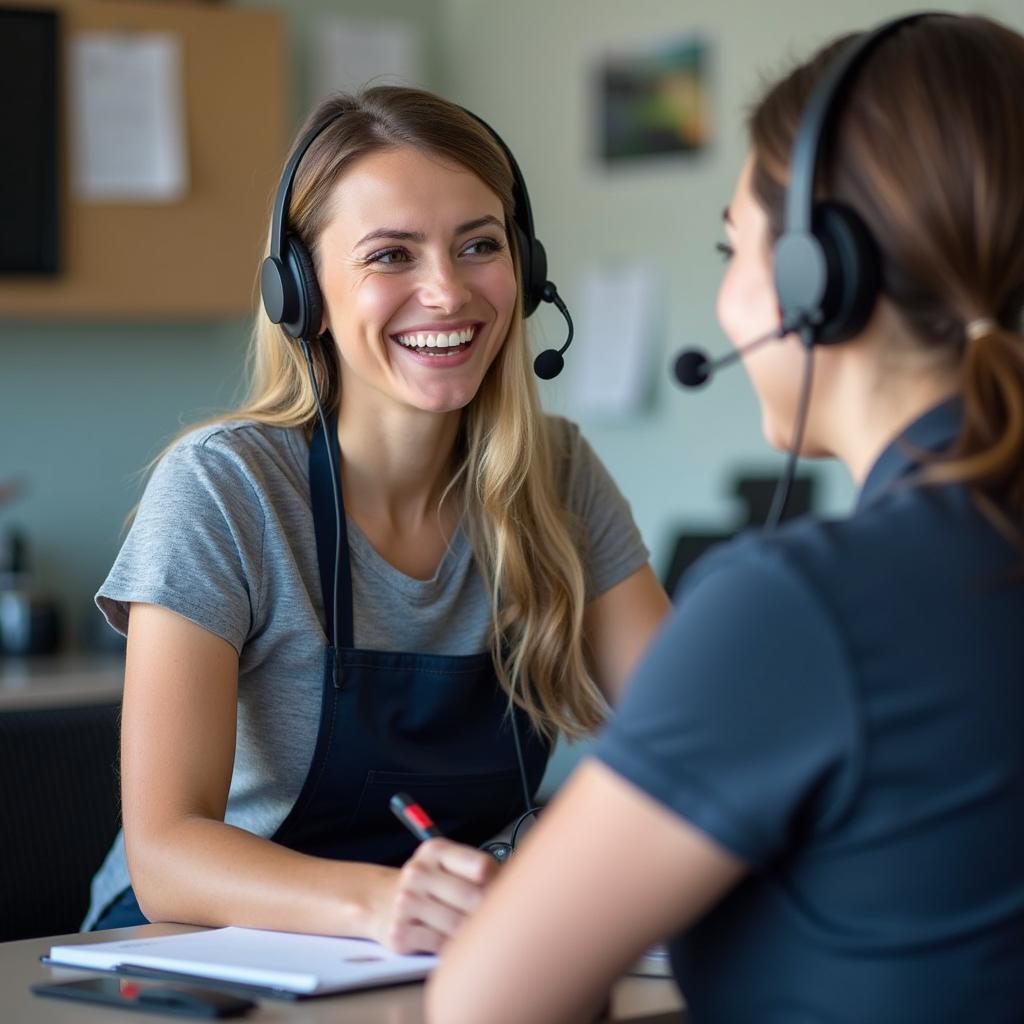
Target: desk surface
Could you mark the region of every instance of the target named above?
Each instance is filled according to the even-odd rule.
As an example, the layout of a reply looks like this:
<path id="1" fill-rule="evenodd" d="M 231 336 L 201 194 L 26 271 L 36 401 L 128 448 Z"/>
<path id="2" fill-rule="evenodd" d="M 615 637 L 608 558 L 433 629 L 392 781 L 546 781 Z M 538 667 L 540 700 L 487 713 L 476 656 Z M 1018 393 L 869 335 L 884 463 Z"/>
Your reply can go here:
<path id="1" fill-rule="evenodd" d="M 173 1018 L 149 1013 L 136 1013 L 36 996 L 29 991 L 29 985 L 41 981 L 61 981 L 97 975 L 77 970 L 45 967 L 38 960 L 54 944 L 103 941 L 189 932 L 196 929 L 178 925 L 151 925 L 102 932 L 31 939 L 0 944 L 0 1020 L 22 1024 L 106 1024 L 115 1018 L 121 1024 L 148 1024 Z M 291 1024 L 344 1024 L 351 1021 L 361 1024 L 422 1024 L 421 985 L 415 984 L 297 1002 L 261 999 L 257 1010 L 241 1020 L 287 1022 Z M 677 989 L 669 979 L 631 977 L 620 980 L 613 994 L 613 1020 L 625 1021 L 676 1009 L 682 1005 Z"/>

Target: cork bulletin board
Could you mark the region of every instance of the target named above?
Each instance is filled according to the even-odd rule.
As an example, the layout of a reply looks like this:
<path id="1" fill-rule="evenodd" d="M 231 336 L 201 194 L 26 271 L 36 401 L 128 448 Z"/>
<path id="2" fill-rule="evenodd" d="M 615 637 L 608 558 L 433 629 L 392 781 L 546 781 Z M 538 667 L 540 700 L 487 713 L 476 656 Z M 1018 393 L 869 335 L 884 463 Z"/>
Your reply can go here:
<path id="1" fill-rule="evenodd" d="M 244 316 L 251 311 L 259 260 L 265 240 L 271 200 L 284 154 L 284 128 L 288 99 L 285 28 L 281 14 L 273 11 L 145 0 L 0 0 L 0 7 L 56 9 L 59 16 L 63 52 L 75 32 L 174 32 L 181 46 L 184 119 L 188 161 L 188 188 L 180 200 L 158 203 L 81 201 L 69 188 L 66 76 L 61 84 L 63 121 L 61 128 L 60 273 L 53 277 L 22 275 L 0 276 L 0 317 L 15 319 L 194 319 Z"/>

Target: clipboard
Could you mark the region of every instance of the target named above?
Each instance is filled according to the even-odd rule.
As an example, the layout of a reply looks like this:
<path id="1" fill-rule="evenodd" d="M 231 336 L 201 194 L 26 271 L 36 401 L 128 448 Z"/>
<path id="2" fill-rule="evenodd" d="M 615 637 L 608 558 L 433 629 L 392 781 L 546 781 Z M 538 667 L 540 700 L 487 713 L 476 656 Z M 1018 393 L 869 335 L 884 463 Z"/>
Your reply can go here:
<path id="1" fill-rule="evenodd" d="M 230 927 L 146 938 L 52 946 L 43 964 L 127 976 L 210 986 L 240 994 L 291 1000 L 422 981 L 438 961 L 434 955 L 398 955 L 369 940 Z"/>

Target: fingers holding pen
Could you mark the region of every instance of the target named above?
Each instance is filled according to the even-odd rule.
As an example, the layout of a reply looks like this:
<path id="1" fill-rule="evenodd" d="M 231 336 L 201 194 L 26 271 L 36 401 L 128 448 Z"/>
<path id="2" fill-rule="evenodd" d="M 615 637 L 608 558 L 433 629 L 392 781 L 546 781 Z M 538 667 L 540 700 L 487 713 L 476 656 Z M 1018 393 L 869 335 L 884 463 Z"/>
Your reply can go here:
<path id="1" fill-rule="evenodd" d="M 426 811 L 406 793 L 396 793 L 390 802 L 396 816 L 420 841 L 419 846 L 399 872 L 394 889 L 385 940 L 388 945 L 403 951 L 420 950 L 434 952 L 457 931 L 466 917 L 478 907 L 485 889 L 499 867 L 492 857 L 474 848 L 445 839 Z"/>
<path id="2" fill-rule="evenodd" d="M 432 839 L 421 844 L 402 869 L 409 891 L 426 896 L 463 914 L 469 914 L 477 908 L 487 885 L 493 878 L 499 866 L 493 857 L 476 849 L 444 839 Z"/>
<path id="3" fill-rule="evenodd" d="M 493 876 L 497 865 L 488 855 L 445 839 L 432 839 L 422 844 L 396 875 L 382 922 L 380 941 L 399 953 L 437 952 L 479 905 L 486 885 Z M 479 862 L 477 858 L 494 863 L 494 867 Z"/>

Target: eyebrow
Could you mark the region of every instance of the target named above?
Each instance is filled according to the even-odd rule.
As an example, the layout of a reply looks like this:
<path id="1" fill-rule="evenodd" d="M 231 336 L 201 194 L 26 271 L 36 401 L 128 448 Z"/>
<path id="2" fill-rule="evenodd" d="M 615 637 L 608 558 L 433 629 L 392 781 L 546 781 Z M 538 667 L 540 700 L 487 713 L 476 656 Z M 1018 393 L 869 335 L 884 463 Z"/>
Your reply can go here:
<path id="1" fill-rule="evenodd" d="M 356 244 L 357 247 L 371 241 L 386 239 L 421 243 L 425 241 L 426 237 L 422 232 L 408 231 L 391 228 L 379 228 L 363 236 Z M 504 231 L 506 227 L 502 221 L 492 215 L 487 215 L 465 222 L 456 228 L 454 234 L 458 236 L 485 226 L 495 226 Z"/>
<path id="2" fill-rule="evenodd" d="M 730 210 L 727 205 L 722 211 L 722 220 L 730 226 L 733 226 L 733 222 L 731 216 Z"/>

